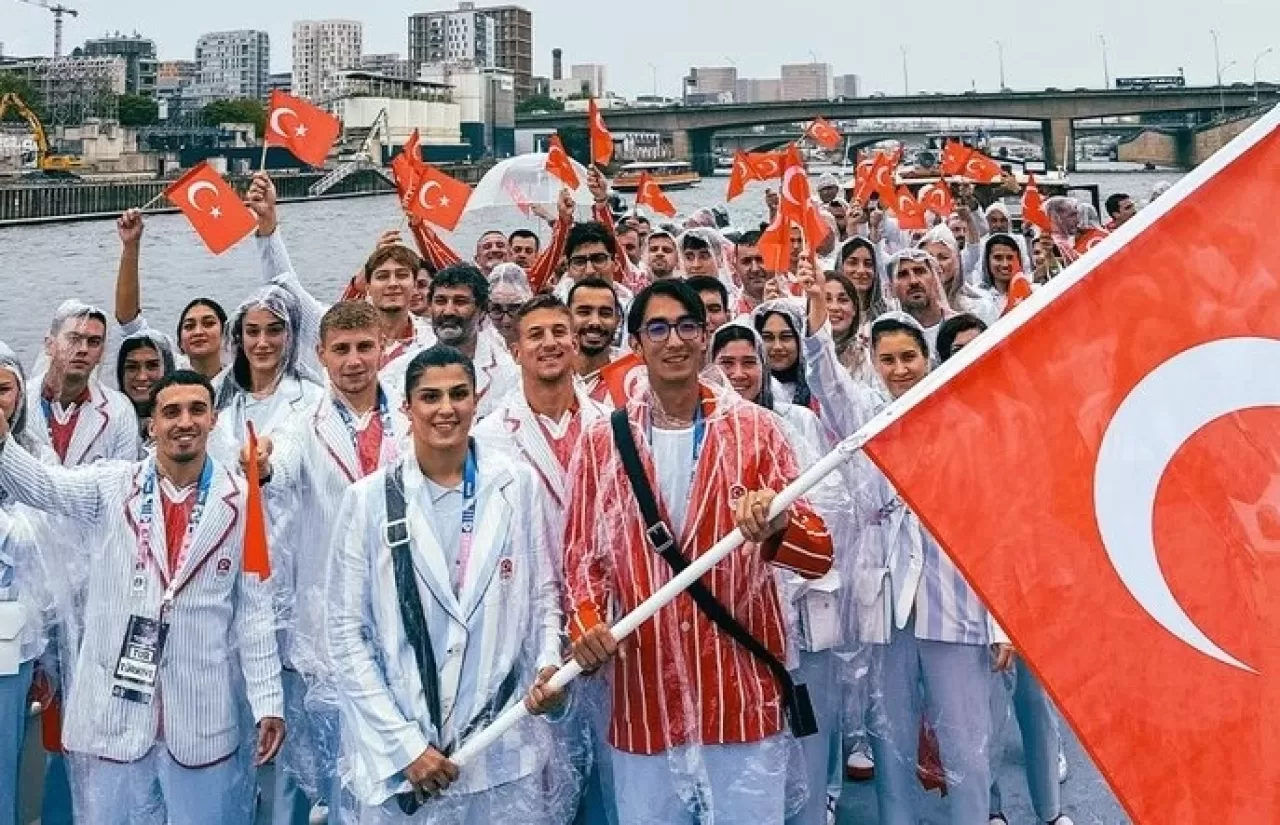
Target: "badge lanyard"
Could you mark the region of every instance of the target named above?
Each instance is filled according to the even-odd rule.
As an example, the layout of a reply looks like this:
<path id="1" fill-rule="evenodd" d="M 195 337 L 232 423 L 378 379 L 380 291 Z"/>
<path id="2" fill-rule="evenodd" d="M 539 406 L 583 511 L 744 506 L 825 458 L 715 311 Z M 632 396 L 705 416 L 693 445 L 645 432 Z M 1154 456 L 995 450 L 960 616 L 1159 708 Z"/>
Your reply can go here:
<path id="1" fill-rule="evenodd" d="M 705 437 L 705 419 L 700 401 L 694 414 L 693 431 L 692 465 L 690 471 L 690 492 L 692 490 Z M 648 428 L 649 444 L 653 445 L 653 432 L 652 417 L 650 417 Z"/>
<path id="2" fill-rule="evenodd" d="M 454 581 L 455 593 L 460 594 L 465 583 L 466 575 L 473 544 L 476 508 L 476 484 L 477 466 L 474 447 L 469 447 L 464 467 L 463 494 L 465 507 L 462 512 L 458 555 L 456 560 Z"/>
<path id="3" fill-rule="evenodd" d="M 177 592 L 177 575 L 189 553 L 195 531 L 202 517 L 210 492 L 213 469 L 212 461 L 206 458 L 201 474 L 196 500 L 190 515 L 175 565 L 168 578 L 162 604 L 162 617 L 169 610 Z M 133 580 L 133 590 L 138 593 L 146 587 L 144 574 L 151 545 L 151 534 L 157 498 L 157 473 L 153 463 L 141 490 L 142 500 L 138 523 L 138 553 Z"/>
<path id="4" fill-rule="evenodd" d="M 376 406 L 385 441 L 393 438 L 393 428 L 391 415 L 386 396 L 380 385 L 377 391 L 377 399 Z M 359 431 L 356 426 L 356 421 L 350 409 L 336 397 L 332 400 L 340 418 L 348 430 L 354 445 L 358 446 Z"/>

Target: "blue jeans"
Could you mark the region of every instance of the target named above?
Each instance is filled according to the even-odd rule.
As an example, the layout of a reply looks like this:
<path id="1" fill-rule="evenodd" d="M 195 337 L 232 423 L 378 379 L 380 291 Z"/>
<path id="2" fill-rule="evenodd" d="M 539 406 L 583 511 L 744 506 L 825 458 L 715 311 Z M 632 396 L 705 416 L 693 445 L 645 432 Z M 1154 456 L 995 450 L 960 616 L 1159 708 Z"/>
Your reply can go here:
<path id="1" fill-rule="evenodd" d="M 273 773 L 272 802 L 272 825 L 308 825 L 310 812 L 315 801 L 298 781 L 299 774 L 317 785 L 317 795 L 328 803 L 328 825 L 338 825 L 348 818 L 343 811 L 341 782 L 338 773 L 339 721 L 336 707 L 330 712 L 312 712 L 305 707 L 307 687 L 304 678 L 294 670 L 282 670 L 282 682 L 285 699 L 286 727 L 289 732 L 280 758 L 276 762 Z"/>
<path id="2" fill-rule="evenodd" d="M 1050 701 L 1044 690 L 1019 656 L 1013 676 L 1014 684 L 1012 696 L 1013 710 L 1018 723 L 1023 744 L 1025 771 L 1032 803 L 1038 818 L 1044 822 L 1054 822 L 1061 814 L 1061 792 L 1058 776 L 1059 735 Z M 1002 679 L 1000 685 L 994 690 L 993 717 L 996 721 L 994 735 L 997 741 L 1001 739 L 1007 716 L 1003 700 L 1008 694 L 1006 683 Z M 1002 813 L 1002 802 L 998 781 L 992 778 L 990 809 L 992 814 Z"/>
<path id="3" fill-rule="evenodd" d="M 233 756 L 213 765 L 199 768 L 187 768 L 175 762 L 163 743 L 157 743 L 147 755 L 133 763 L 118 763 L 100 759 L 77 757 L 77 767 L 84 766 L 83 788 L 85 821 L 94 825 L 132 825 L 139 822 L 138 812 L 155 810 L 159 801 L 167 813 L 169 825 L 250 825 L 252 817 L 244 802 L 243 788 L 246 781 L 240 761 Z"/>
<path id="4" fill-rule="evenodd" d="M 28 695 L 33 673 L 33 663 L 29 661 L 21 664 L 17 673 L 12 675 L 0 676 L 0 825 L 15 825 L 18 821 L 18 794 L 21 759 L 29 710 Z"/>
<path id="5" fill-rule="evenodd" d="M 839 726 L 840 708 L 834 653 L 830 651 L 814 653 L 800 651 L 799 656 L 799 668 L 792 673 L 796 682 L 807 685 L 818 728 L 815 734 L 799 740 L 804 754 L 807 797 L 804 807 L 794 815 L 786 819 L 787 825 L 826 825 L 826 805 L 832 754 L 832 735 Z"/>

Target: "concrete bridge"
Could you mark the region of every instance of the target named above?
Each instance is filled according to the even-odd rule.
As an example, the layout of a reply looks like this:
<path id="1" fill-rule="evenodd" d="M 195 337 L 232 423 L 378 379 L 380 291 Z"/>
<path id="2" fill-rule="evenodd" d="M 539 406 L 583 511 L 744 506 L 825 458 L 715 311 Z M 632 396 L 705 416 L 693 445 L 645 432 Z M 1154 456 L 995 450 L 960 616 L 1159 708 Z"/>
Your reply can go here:
<path id="1" fill-rule="evenodd" d="M 712 139 L 716 132 L 760 125 L 798 123 L 820 116 L 835 120 L 906 118 L 959 118 L 1038 121 L 1047 165 L 1059 166 L 1059 153 L 1072 137 L 1074 121 L 1157 113 L 1212 113 L 1221 109 L 1234 110 L 1248 109 L 1260 104 L 1280 101 L 1280 88 L 1269 86 L 1260 88 L 1232 86 L 1147 90 L 1079 89 L 1072 91 L 1050 89 L 1040 92 L 968 93 L 785 102 L 607 110 L 604 117 L 611 129 L 619 131 L 657 131 L 671 134 L 677 158 L 693 162 L 702 173 L 709 173 L 714 165 Z M 586 113 L 559 112 L 518 117 L 516 128 L 549 129 L 586 126 Z"/>
<path id="2" fill-rule="evenodd" d="M 779 148 L 801 136 L 804 128 L 795 127 L 771 128 L 763 132 L 734 130 L 714 133 L 712 141 L 714 150 L 721 154 L 731 154 L 735 151 L 765 151 Z M 842 129 L 850 154 L 887 140 L 896 140 L 920 143 L 927 137 L 947 130 L 936 124 L 932 126 L 888 126 L 876 129 Z M 1097 137 L 1129 138 L 1156 127 L 1134 123 L 1100 123 L 1086 122 L 1073 125 L 1073 139 L 1086 136 Z M 988 136 L 1017 138 L 1039 145 L 1044 137 L 1041 126 L 1031 121 L 1020 125 L 1011 123 L 995 126 L 985 126 L 980 129 Z M 971 124 L 950 131 L 967 133 L 980 131 Z"/>

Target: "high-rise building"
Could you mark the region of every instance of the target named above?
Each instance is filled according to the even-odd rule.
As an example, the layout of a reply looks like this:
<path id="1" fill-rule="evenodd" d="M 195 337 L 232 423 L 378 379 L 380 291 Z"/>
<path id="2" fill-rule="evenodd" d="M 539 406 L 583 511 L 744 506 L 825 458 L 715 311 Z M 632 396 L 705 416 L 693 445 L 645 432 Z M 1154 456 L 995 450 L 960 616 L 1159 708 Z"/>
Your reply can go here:
<path id="1" fill-rule="evenodd" d="M 786 64 L 781 67 L 781 96 L 783 100 L 826 100 L 831 98 L 832 72 L 830 64 L 820 63 L 806 63 L 802 64 Z"/>
<path id="2" fill-rule="evenodd" d="M 847 74 L 843 75 L 838 75 L 833 78 L 833 83 L 832 94 L 834 98 L 856 98 L 860 96 L 861 92 L 861 83 L 860 76 L 855 74 Z"/>
<path id="3" fill-rule="evenodd" d="M 74 125 L 83 123 L 86 118 L 116 119 L 118 112 L 118 96 L 125 93 L 127 78 L 127 60 L 119 55 L 90 57 L 73 55 L 58 58 L 0 59 L 0 72 L 12 74 L 28 82 L 33 88 L 44 109 L 45 126 Z"/>
<path id="4" fill-rule="evenodd" d="M 156 88 L 158 96 L 173 93 L 190 86 L 198 81 L 199 72 L 198 63 L 192 60 L 168 60 L 157 63 Z"/>
<path id="5" fill-rule="evenodd" d="M 690 72 L 686 85 L 686 95 L 691 94 L 706 98 L 713 98 L 725 94 L 729 95 L 731 100 L 736 100 L 738 76 L 736 67 L 693 67 Z"/>
<path id="6" fill-rule="evenodd" d="M 359 68 L 363 71 L 403 80 L 415 80 L 418 74 L 417 67 L 410 60 L 402 59 L 398 53 L 388 53 L 386 54 L 366 54 L 361 57 Z"/>
<path id="7" fill-rule="evenodd" d="M 747 78 L 739 78 L 736 83 L 735 94 L 735 102 L 742 103 L 761 103 L 776 102 L 782 100 L 781 87 L 781 81 L 777 79 Z"/>
<path id="8" fill-rule="evenodd" d="M 156 95 L 157 72 L 156 46 L 154 41 L 138 34 L 126 35 L 117 32 L 103 37 L 87 40 L 84 45 L 83 54 L 89 57 L 102 57 L 119 56 L 126 60 L 126 76 L 125 93 L 152 97 Z"/>
<path id="9" fill-rule="evenodd" d="M 588 96 L 592 97 L 601 98 L 605 96 L 607 90 L 606 79 L 606 67 L 601 64 L 577 64 L 570 67 L 570 78 L 580 84 Z"/>
<path id="10" fill-rule="evenodd" d="M 418 65 L 441 64 L 481 67 L 496 66 L 496 22 L 471 2 L 461 2 L 457 10 L 414 14 L 409 17 L 409 60 Z"/>
<path id="11" fill-rule="evenodd" d="M 339 84 L 336 75 L 340 71 L 356 69 L 360 64 L 363 42 L 362 24 L 358 21 L 342 20 L 324 20 L 320 21 L 295 21 L 293 28 L 293 94 L 321 103 L 337 94 Z"/>
<path id="12" fill-rule="evenodd" d="M 280 91 L 288 94 L 292 94 L 292 78 L 293 76 L 291 72 L 284 72 L 282 73 L 273 73 L 268 76 L 267 85 L 267 94 L 269 95 L 271 91 Z"/>
<path id="13" fill-rule="evenodd" d="M 197 41 L 195 52 L 197 76 L 192 95 L 197 105 L 204 105 L 215 100 L 244 98 L 261 99 L 267 95 L 267 81 L 270 71 L 270 41 L 267 31 L 249 30 L 234 30 L 203 34 Z"/>
<path id="14" fill-rule="evenodd" d="M 439 63 L 452 63 L 483 67 L 507 68 L 513 75 L 518 100 L 532 93 L 533 42 L 531 13 L 522 7 L 510 5 L 479 8 L 474 3 L 463 0 L 454 11 L 436 11 L 413 14 L 409 19 L 409 60 L 416 66 Z"/>

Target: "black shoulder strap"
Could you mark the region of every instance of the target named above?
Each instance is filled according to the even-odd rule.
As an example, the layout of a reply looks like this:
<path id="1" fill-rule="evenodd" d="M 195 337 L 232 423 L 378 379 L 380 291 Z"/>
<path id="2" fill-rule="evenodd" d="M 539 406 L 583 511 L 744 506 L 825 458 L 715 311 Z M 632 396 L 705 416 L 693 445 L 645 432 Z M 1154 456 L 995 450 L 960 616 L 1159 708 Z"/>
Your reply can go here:
<path id="1" fill-rule="evenodd" d="M 404 495 L 402 465 L 397 464 L 394 469 L 386 474 L 385 491 L 387 518 L 385 536 L 392 553 L 395 580 L 402 621 L 417 663 L 431 720 L 438 733 L 443 728 L 437 666 L 427 628 L 412 561 L 406 502 Z"/>
<path id="2" fill-rule="evenodd" d="M 686 590 L 701 612 L 721 630 L 768 668 L 779 683 L 789 723 L 795 736 L 804 737 L 817 732 L 816 721 L 806 686 L 795 684 L 785 665 L 743 627 L 701 581 L 696 581 Z M 615 443 L 646 526 L 646 535 L 653 550 L 661 556 L 676 575 L 682 572 L 690 565 L 678 550 L 673 534 L 661 518 L 656 498 L 644 470 L 625 409 L 620 409 L 611 414 L 611 426 Z"/>

